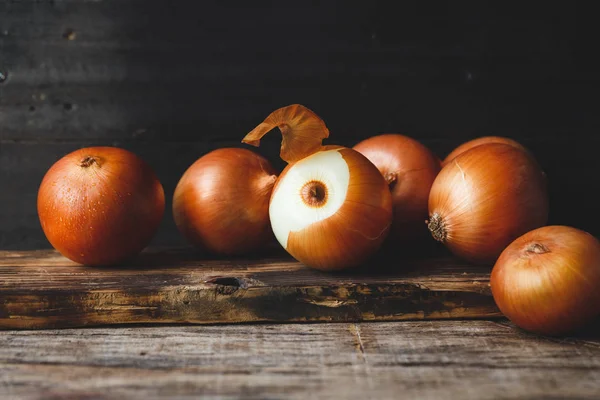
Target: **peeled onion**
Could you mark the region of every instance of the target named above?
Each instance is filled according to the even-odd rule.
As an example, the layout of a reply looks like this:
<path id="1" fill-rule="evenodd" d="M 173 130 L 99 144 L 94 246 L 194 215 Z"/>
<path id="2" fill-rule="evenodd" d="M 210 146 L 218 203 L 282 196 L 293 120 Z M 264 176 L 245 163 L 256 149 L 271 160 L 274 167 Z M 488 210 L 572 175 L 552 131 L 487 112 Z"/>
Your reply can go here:
<path id="1" fill-rule="evenodd" d="M 114 147 L 91 147 L 77 150 L 63 157 L 52 166 L 45 175 L 38 191 L 37 208 L 43 231 L 53 247 L 66 257 L 78 263 L 89 265 L 108 265 L 120 263 L 134 257 L 147 246 L 157 230 L 163 215 L 165 203 L 163 187 L 148 164 L 132 152 Z"/>
<path id="2" fill-rule="evenodd" d="M 241 255 L 260 250 L 273 238 L 269 218 L 269 200 L 277 175 L 269 162 L 263 157 L 247 149 L 235 148 L 221 148 L 213 151 L 201 157 L 185 171 L 176 188 L 173 199 L 173 213 L 177 227 L 190 243 L 215 254 L 230 255 Z"/>
<path id="3" fill-rule="evenodd" d="M 494 263 L 505 247 L 522 234 L 546 224 L 549 209 L 545 176 L 534 158 L 529 153 L 507 144 L 492 143 L 475 147 L 463 153 L 443 167 L 433 183 L 429 198 L 429 216 L 428 226 L 434 238 L 443 243 L 456 255 L 475 263 Z"/>
<path id="4" fill-rule="evenodd" d="M 379 170 L 387 181 L 391 191 L 393 204 L 393 220 L 390 237 L 394 239 L 394 243 L 412 243 L 426 236 L 428 231 L 423 222 L 428 216 L 428 200 L 431 187 L 441 168 L 439 159 L 425 146 L 416 140 L 400 134 L 383 134 L 368 138 L 355 145 L 353 149 L 366 156 Z"/>
<path id="5" fill-rule="evenodd" d="M 385 181 L 377 169 L 362 154 L 347 148 L 319 151 L 285 168 L 274 189 L 269 209 L 271 223 L 277 240 L 293 257 L 311 267 L 323 270 L 333 270 L 347 268 L 361 264 L 379 248 L 386 237 L 390 226 L 392 211 L 391 197 Z"/>
<path id="6" fill-rule="evenodd" d="M 501 254 L 492 271 L 490 283 L 494 299 L 502 313 L 518 326 L 526 330 L 547 335 L 556 335 L 574 332 L 581 328 L 600 315 L 600 242 L 590 234 L 575 228 L 564 226 L 547 226 L 526 233 L 510 244 Z"/>
<path id="7" fill-rule="evenodd" d="M 261 124 L 244 138 L 245 143 L 258 145 L 261 137 L 275 127 L 279 127 L 283 135 L 281 157 L 289 163 L 279 177 L 272 193 L 269 208 L 269 215 L 274 234 L 279 242 L 294 258 L 312 268 L 323 270 L 339 270 L 356 266 L 364 262 L 378 250 L 388 234 L 392 216 L 392 199 L 386 181 L 376 167 L 364 156 L 355 150 L 339 146 L 322 146 L 322 139 L 328 136 L 328 131 L 321 119 L 311 111 L 300 105 L 292 105 L 275 111 Z"/>
<path id="8" fill-rule="evenodd" d="M 495 143 L 501 143 L 510 145 L 515 147 L 524 151 L 528 151 L 524 146 L 515 140 L 510 138 L 498 136 L 483 136 L 463 143 L 457 147 L 443 160 L 442 165 L 443 167 L 450 162 L 459 155 L 470 149 L 484 144 Z"/>

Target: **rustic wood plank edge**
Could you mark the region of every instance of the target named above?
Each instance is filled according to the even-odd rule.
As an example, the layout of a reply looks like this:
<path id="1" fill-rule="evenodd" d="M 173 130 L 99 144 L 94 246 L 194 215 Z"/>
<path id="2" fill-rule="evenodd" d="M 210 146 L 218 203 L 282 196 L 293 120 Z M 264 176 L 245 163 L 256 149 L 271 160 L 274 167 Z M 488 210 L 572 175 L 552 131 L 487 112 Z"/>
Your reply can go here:
<path id="1" fill-rule="evenodd" d="M 414 268 L 371 275 L 351 274 L 325 274 L 313 271 L 294 261 L 284 258 L 244 260 L 197 260 L 188 252 L 159 251 L 149 255 L 130 268 L 89 268 L 76 265 L 52 251 L 39 252 L 0 252 L 0 329 L 39 329 L 137 324 L 220 324 L 262 322 L 282 323 L 299 322 L 346 322 L 457 319 L 489 319 L 501 317 L 489 290 L 489 269 L 469 266 L 446 257 L 414 261 Z M 153 259 L 154 265 L 144 264 Z"/>

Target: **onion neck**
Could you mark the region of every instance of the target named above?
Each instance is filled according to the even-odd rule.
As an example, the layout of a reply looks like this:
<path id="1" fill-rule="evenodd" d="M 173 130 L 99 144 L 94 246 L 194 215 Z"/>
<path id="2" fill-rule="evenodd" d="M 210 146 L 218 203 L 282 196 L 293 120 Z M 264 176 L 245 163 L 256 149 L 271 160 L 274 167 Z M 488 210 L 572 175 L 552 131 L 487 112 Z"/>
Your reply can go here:
<path id="1" fill-rule="evenodd" d="M 398 176 L 396 172 L 389 172 L 384 174 L 384 177 L 391 191 L 391 189 L 393 189 L 397 182 L 398 178 Z"/>
<path id="2" fill-rule="evenodd" d="M 95 164 L 99 166 L 100 164 L 100 160 L 98 157 L 94 156 L 85 156 L 80 162 L 79 166 L 83 168 L 88 168 Z"/>
<path id="3" fill-rule="evenodd" d="M 550 250 L 544 245 L 540 243 L 536 242 L 532 243 L 531 243 L 526 247 L 525 251 L 528 253 L 539 254 L 544 254 L 550 252 Z"/>
<path id="4" fill-rule="evenodd" d="M 434 239 L 438 241 L 443 243 L 446 241 L 448 234 L 446 224 L 442 217 L 439 213 L 434 213 L 430 218 L 430 220 L 426 221 L 429 230 Z"/>

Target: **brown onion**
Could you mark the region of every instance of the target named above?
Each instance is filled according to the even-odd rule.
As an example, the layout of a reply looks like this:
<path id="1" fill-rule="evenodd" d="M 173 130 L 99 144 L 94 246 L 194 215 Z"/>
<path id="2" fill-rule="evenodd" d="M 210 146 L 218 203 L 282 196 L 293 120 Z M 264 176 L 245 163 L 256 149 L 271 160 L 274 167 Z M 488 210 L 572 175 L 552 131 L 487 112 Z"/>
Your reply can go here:
<path id="1" fill-rule="evenodd" d="M 547 226 L 529 232 L 512 242 L 501 254 L 492 271 L 490 283 L 494 299 L 502 313 L 518 326 L 526 330 L 547 335 L 556 335 L 575 332 L 600 315 L 600 242 L 590 234 L 575 228 L 564 226 Z"/>
<path id="2" fill-rule="evenodd" d="M 470 149 L 484 144 L 495 143 L 501 143 L 510 145 L 520 149 L 524 151 L 528 151 L 524 146 L 515 140 L 510 138 L 498 136 L 483 136 L 463 143 L 457 147 L 444 159 L 442 163 L 442 167 L 450 162 L 459 155 Z"/>
<path id="3" fill-rule="evenodd" d="M 176 188 L 173 199 L 173 213 L 177 227 L 190 243 L 216 254 L 231 255 L 240 255 L 257 251 L 264 247 L 273 237 L 269 221 L 268 210 L 270 195 L 277 177 L 276 172 L 265 158 L 247 149 L 235 148 L 221 148 L 213 151 L 201 157 L 185 171 Z"/>
<path id="4" fill-rule="evenodd" d="M 300 105 L 293 105 L 276 110 L 261 124 L 244 138 L 244 142 L 257 145 L 262 137 L 273 128 L 279 127 L 283 135 L 281 157 L 289 163 L 278 179 L 270 199 L 269 214 L 272 227 L 278 241 L 293 257 L 308 266 L 322 270 L 339 270 L 356 266 L 362 263 L 377 251 L 388 234 L 392 216 L 392 200 L 388 185 L 379 171 L 367 158 L 355 150 L 339 146 L 322 146 L 322 139 L 328 136 L 328 131 L 322 120 L 311 111 Z"/>
<path id="5" fill-rule="evenodd" d="M 536 161 L 529 153 L 507 144 L 492 143 L 479 146 L 465 152 L 443 167 L 432 185 L 429 200 L 429 216 L 428 227 L 435 239 L 443 243 L 456 255 L 475 263 L 493 263 L 508 244 L 521 235 L 531 230 L 545 225 L 548 217 L 548 204 L 546 180 Z"/>
<path id="6" fill-rule="evenodd" d="M 136 155 L 126 150 L 112 147 L 91 147 L 77 150 L 63 157 L 52 166 L 46 174 L 39 189 L 37 205 L 39 217 L 44 233 L 54 248 L 66 257 L 78 263 L 89 265 L 107 265 L 120 263 L 135 256 L 147 246 L 157 230 L 163 215 L 165 203 L 163 187 L 150 167 Z"/>
<path id="7" fill-rule="evenodd" d="M 431 187 L 441 168 L 439 158 L 435 155 L 425 146 L 416 140 L 400 134 L 382 134 L 363 140 L 352 148 L 367 157 L 380 171 L 388 183 L 392 194 L 393 208 L 393 221 L 390 236 L 403 242 L 411 242 L 424 237 L 428 232 L 423 222 L 428 216 L 428 200 Z"/>

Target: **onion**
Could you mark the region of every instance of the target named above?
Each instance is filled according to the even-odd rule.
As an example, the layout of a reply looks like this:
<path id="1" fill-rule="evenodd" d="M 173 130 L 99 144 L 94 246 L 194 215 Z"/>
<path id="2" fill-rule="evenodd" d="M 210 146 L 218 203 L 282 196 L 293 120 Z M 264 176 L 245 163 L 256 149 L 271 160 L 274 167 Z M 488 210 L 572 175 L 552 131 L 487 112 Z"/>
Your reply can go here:
<path id="1" fill-rule="evenodd" d="M 322 146 L 322 139 L 328 136 L 328 131 L 322 120 L 311 111 L 301 105 L 293 105 L 276 110 L 261 124 L 246 136 L 243 141 L 255 145 L 259 144 L 260 138 L 275 127 L 279 127 L 283 135 L 281 157 L 289 163 L 277 181 L 270 200 L 269 215 L 274 234 L 279 242 L 294 258 L 312 268 L 323 270 L 339 270 L 360 265 L 378 250 L 389 233 L 392 216 L 392 199 L 387 183 L 376 167 L 363 155 L 352 149 L 339 146 Z"/>
<path id="2" fill-rule="evenodd" d="M 416 140 L 400 134 L 383 134 L 371 137 L 356 144 L 353 149 L 366 156 L 380 171 L 388 183 L 392 194 L 393 208 L 393 220 L 391 232 L 394 242 L 410 243 L 423 238 L 428 232 L 423 222 L 428 216 L 428 201 L 430 189 L 440 169 L 440 161 L 428 148 Z"/>
<path id="3" fill-rule="evenodd" d="M 600 242 L 588 233 L 572 227 L 562 226 L 545 226 L 522 235 L 508 246 L 501 254 L 492 271 L 490 283 L 494 299 L 502 313 L 518 326 L 526 330 L 547 335 L 557 335 L 575 332 L 600 315 Z"/>
<path id="4" fill-rule="evenodd" d="M 268 215 L 269 198 L 277 176 L 269 162 L 263 157 L 247 149 L 235 148 L 221 148 L 213 151 L 201 157 L 185 171 L 176 188 L 173 199 L 173 213 L 177 227 L 190 243 L 216 254 L 229 255 L 241 255 L 260 250 L 273 238 Z"/>
<path id="5" fill-rule="evenodd" d="M 508 244 L 522 234 L 546 224 L 548 216 L 548 201 L 545 177 L 535 159 L 528 153 L 508 144 L 491 143 L 479 146 L 465 152 L 443 167 L 433 183 L 429 198 L 429 216 L 428 227 L 435 239 L 443 243 L 456 255 L 475 263 L 493 263 Z"/>
<path id="6" fill-rule="evenodd" d="M 42 228 L 49 242 L 64 256 L 78 263 L 89 265 L 107 265 L 121 263 L 137 255 L 148 244 L 158 228 L 164 212 L 165 203 L 163 187 L 150 167 L 136 155 L 126 150 L 112 147 L 91 147 L 77 150 L 63 157 L 50 168 L 44 177 L 38 192 L 37 207 Z"/>
<path id="7" fill-rule="evenodd" d="M 510 145 L 515 147 L 524 151 L 528 151 L 525 147 L 518 142 L 510 138 L 498 136 L 484 136 L 466 142 L 460 145 L 456 148 L 444 159 L 442 163 L 442 167 L 450 162 L 459 155 L 470 149 L 484 144 L 495 143 L 501 143 Z"/>

